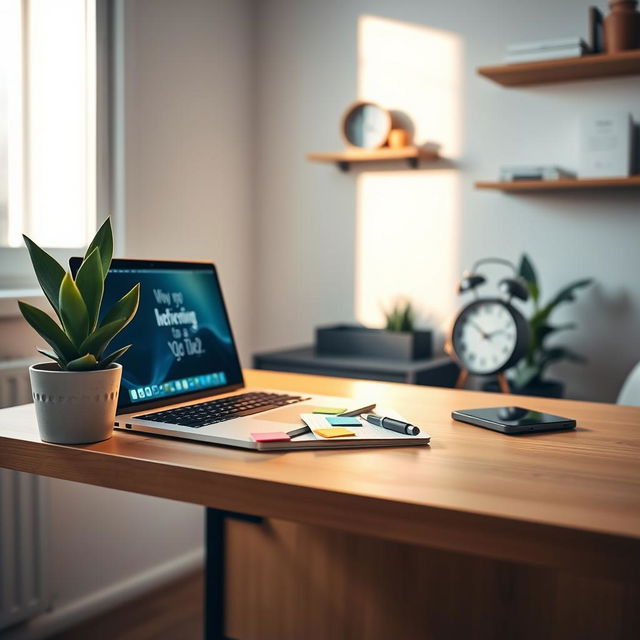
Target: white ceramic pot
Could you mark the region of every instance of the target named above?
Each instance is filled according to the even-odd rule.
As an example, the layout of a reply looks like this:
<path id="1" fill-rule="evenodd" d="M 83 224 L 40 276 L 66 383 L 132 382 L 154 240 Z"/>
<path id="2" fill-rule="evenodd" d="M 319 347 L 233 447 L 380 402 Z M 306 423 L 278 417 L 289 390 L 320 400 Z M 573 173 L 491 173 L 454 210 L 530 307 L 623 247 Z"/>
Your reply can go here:
<path id="1" fill-rule="evenodd" d="M 40 436 L 43 441 L 61 444 L 88 444 L 108 439 L 112 434 L 117 406 L 119 388 L 122 372 L 122 366 L 116 363 L 102 370 L 76 372 L 62 371 L 53 363 L 31 365 L 29 369 L 32 390 Z"/>

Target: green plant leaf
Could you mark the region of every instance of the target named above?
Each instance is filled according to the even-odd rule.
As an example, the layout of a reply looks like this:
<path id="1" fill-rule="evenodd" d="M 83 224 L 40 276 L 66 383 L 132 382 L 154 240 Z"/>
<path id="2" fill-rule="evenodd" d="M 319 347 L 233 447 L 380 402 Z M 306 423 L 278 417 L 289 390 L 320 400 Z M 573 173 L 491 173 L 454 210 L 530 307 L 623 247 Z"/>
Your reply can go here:
<path id="1" fill-rule="evenodd" d="M 120 319 L 101 326 L 89 335 L 78 348 L 82 352 L 91 353 L 95 355 L 97 359 L 100 359 L 106 348 L 111 341 L 126 325 L 126 321 Z"/>
<path id="2" fill-rule="evenodd" d="M 19 301 L 18 304 L 22 314 L 26 320 L 48 344 L 52 347 L 59 358 L 65 362 L 72 360 L 78 357 L 78 353 L 75 347 L 69 338 L 50 316 L 43 311 L 23 301 Z"/>
<path id="3" fill-rule="evenodd" d="M 535 328 L 535 341 L 537 346 L 541 347 L 549 336 L 560 331 L 567 331 L 570 329 L 575 329 L 578 325 L 574 322 L 566 322 L 568 323 L 554 326 L 546 323 L 536 323 Z"/>
<path id="4" fill-rule="evenodd" d="M 103 326 L 114 321 L 126 319 L 126 325 L 133 317 L 138 309 L 140 286 L 138 282 L 132 289 L 113 305 L 111 309 L 105 315 L 101 323 Z"/>
<path id="5" fill-rule="evenodd" d="M 110 266 L 113 252 L 113 237 L 110 218 L 107 218 L 96 233 L 85 254 L 85 260 L 97 246 L 100 251 L 100 255 L 102 266 L 103 277 L 106 277 L 106 275 Z"/>
<path id="6" fill-rule="evenodd" d="M 575 282 L 562 289 L 552 300 L 539 310 L 531 319 L 531 323 L 535 323 L 541 326 L 541 325 L 545 323 L 557 306 L 563 303 L 574 301 L 575 297 L 574 293 L 577 289 L 585 287 L 592 283 L 592 279 L 584 279 Z"/>
<path id="7" fill-rule="evenodd" d="M 29 253 L 33 268 L 39 283 L 46 297 L 56 313 L 60 318 L 59 307 L 59 294 L 60 286 L 65 274 L 65 270 L 52 256 L 42 249 L 27 236 L 23 235 L 24 241 Z"/>
<path id="8" fill-rule="evenodd" d="M 539 289 L 536 272 L 533 264 L 527 254 L 523 254 L 520 263 L 518 273 L 525 281 L 531 297 L 535 304 L 537 304 L 539 297 Z"/>
<path id="9" fill-rule="evenodd" d="M 534 311 L 528 321 L 530 332 L 530 339 L 525 356 L 516 368 L 515 386 L 521 388 L 542 377 L 546 368 L 555 362 L 565 359 L 571 360 L 576 362 L 583 361 L 582 357 L 570 350 L 559 346 L 545 347 L 545 342 L 549 336 L 560 331 L 572 329 L 576 327 L 575 323 L 568 323 L 554 326 L 549 323 L 549 318 L 559 304 L 575 300 L 575 293 L 578 289 L 586 287 L 592 283 L 592 279 L 584 279 L 576 281 L 563 288 L 543 307 L 538 306 L 539 293 L 537 275 L 531 261 L 525 253 L 520 260 L 519 275 L 526 280 L 534 303 Z"/>
<path id="10" fill-rule="evenodd" d="M 400 331 L 408 332 L 413 330 L 414 322 L 414 316 L 412 307 L 410 302 L 407 302 L 401 315 L 400 327 Z"/>
<path id="11" fill-rule="evenodd" d="M 96 327 L 104 290 L 104 279 L 100 254 L 100 250 L 97 246 L 83 261 L 78 270 L 76 277 L 76 283 L 79 290 L 86 305 L 89 319 L 89 331 L 93 331 Z"/>
<path id="12" fill-rule="evenodd" d="M 85 341 L 80 345 L 80 351 L 95 354 L 99 359 L 102 354 L 112 339 L 131 321 L 137 310 L 139 302 L 139 284 L 136 284 L 128 293 L 115 303 L 111 310 L 107 313 L 100 327 L 87 337 Z"/>
<path id="13" fill-rule="evenodd" d="M 101 368 L 105 368 L 114 362 L 127 352 L 132 345 L 131 344 L 123 347 L 115 351 L 101 359 L 99 364 Z"/>
<path id="14" fill-rule="evenodd" d="M 575 300 L 574 292 L 579 289 L 586 287 L 592 284 L 593 280 L 589 278 L 576 281 L 568 285 L 559 292 L 556 295 L 548 304 L 547 306 L 553 308 L 564 302 L 569 302 Z"/>
<path id="15" fill-rule="evenodd" d="M 61 369 L 65 369 L 65 364 L 57 354 L 52 351 L 36 347 L 36 350 L 45 356 L 55 361 L 59 365 Z"/>
<path id="16" fill-rule="evenodd" d="M 94 370 L 99 368 L 98 363 L 96 359 L 93 354 L 88 353 L 83 356 L 67 363 L 67 370 L 72 371 L 83 371 Z"/>
<path id="17" fill-rule="evenodd" d="M 517 367 L 515 377 L 513 378 L 513 382 L 516 389 L 522 389 L 528 385 L 541 375 L 542 370 L 538 365 L 522 364 Z"/>
<path id="18" fill-rule="evenodd" d="M 403 303 L 396 301 L 390 310 L 383 309 L 386 320 L 386 330 L 390 331 L 399 332 L 412 331 L 414 327 L 415 317 L 412 305 L 410 301 Z"/>
<path id="19" fill-rule="evenodd" d="M 554 326 L 546 324 L 542 324 L 536 328 L 540 343 L 550 335 L 557 332 L 573 329 L 577 327 L 576 323 L 566 323 L 566 324 Z"/>
<path id="20" fill-rule="evenodd" d="M 575 362 L 585 362 L 585 358 L 570 349 L 563 347 L 552 347 L 552 348 L 542 351 L 541 358 L 545 365 L 559 360 L 566 359 Z"/>
<path id="21" fill-rule="evenodd" d="M 537 275 L 535 269 L 531 260 L 526 253 L 522 255 L 518 271 L 519 276 L 523 278 L 527 282 L 537 284 Z"/>
<path id="22" fill-rule="evenodd" d="M 60 313 L 64 329 L 74 345 L 79 346 L 84 341 L 88 334 L 89 330 L 89 319 L 87 307 L 77 286 L 70 274 L 66 273 L 63 279 L 60 287 L 59 302 Z"/>

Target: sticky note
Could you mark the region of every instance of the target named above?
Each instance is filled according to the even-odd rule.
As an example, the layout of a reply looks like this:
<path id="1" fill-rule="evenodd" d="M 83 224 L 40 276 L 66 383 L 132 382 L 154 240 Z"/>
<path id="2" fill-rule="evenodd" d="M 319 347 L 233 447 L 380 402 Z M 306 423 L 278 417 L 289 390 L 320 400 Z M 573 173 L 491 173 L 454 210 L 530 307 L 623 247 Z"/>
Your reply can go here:
<path id="1" fill-rule="evenodd" d="M 345 428 L 341 427 L 333 428 L 316 429 L 314 432 L 322 437 L 327 438 L 341 437 L 350 436 L 354 436 L 355 433 Z"/>
<path id="2" fill-rule="evenodd" d="M 325 419 L 330 425 L 335 427 L 342 426 L 352 426 L 359 427 L 363 425 L 356 417 L 338 416 L 329 416 Z"/>
<path id="3" fill-rule="evenodd" d="M 317 414 L 325 414 L 334 415 L 341 414 L 347 410 L 344 408 L 320 407 L 316 407 L 312 413 Z"/>
<path id="4" fill-rule="evenodd" d="M 291 439 L 285 432 L 264 432 L 260 433 L 251 433 L 251 438 L 256 442 L 265 442 L 288 441 Z"/>

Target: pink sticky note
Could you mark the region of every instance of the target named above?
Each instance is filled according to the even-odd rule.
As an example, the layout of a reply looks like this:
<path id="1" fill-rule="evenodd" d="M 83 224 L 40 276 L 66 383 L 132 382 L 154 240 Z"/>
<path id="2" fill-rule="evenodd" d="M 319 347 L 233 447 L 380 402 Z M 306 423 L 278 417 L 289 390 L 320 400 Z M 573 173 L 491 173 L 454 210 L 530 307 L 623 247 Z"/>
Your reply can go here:
<path id="1" fill-rule="evenodd" d="M 263 432 L 259 433 L 251 433 L 251 438 L 256 442 L 265 442 L 288 441 L 291 439 L 285 432 Z"/>

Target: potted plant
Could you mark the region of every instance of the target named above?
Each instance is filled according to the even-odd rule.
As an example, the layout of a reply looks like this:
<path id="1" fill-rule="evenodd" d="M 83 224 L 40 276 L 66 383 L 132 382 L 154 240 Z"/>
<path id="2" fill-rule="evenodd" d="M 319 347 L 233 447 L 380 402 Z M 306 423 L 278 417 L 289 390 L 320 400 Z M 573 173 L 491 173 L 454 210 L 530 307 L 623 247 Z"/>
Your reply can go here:
<path id="1" fill-rule="evenodd" d="M 88 248 L 75 279 L 50 255 L 27 237 L 23 235 L 37 279 L 59 322 L 44 311 L 23 301 L 18 302 L 22 314 L 27 321 L 50 346 L 51 350 L 37 349 L 54 362 L 30 366 L 30 377 L 38 425 L 42 440 L 62 444 L 82 444 L 105 440 L 111 436 L 116 411 L 122 366 L 115 361 L 129 349 L 129 345 L 107 354 L 106 350 L 110 342 L 131 320 L 137 311 L 139 300 L 139 285 L 135 286 L 101 317 L 100 313 L 106 275 L 112 260 L 113 241 L 110 221 L 108 218 L 98 231 Z"/>
<path id="2" fill-rule="evenodd" d="M 513 391 L 525 395 L 552 397 L 563 397 L 564 387 L 563 382 L 544 379 L 544 374 L 550 365 L 562 360 L 569 360 L 575 362 L 584 362 L 584 358 L 568 348 L 555 343 L 549 346 L 548 340 L 557 333 L 576 328 L 576 323 L 551 324 L 551 316 L 560 305 L 575 301 L 575 292 L 588 286 L 593 282 L 590 278 L 578 280 L 564 287 L 544 305 L 540 303 L 540 288 L 536 271 L 529 257 L 525 253 L 520 260 L 519 273 L 526 283 L 533 306 L 533 311 L 528 321 L 530 332 L 530 340 L 526 355 L 513 370 L 511 380 Z"/>
<path id="3" fill-rule="evenodd" d="M 375 357 L 402 360 L 413 360 L 431 358 L 432 352 L 431 331 L 414 329 L 415 315 L 411 301 L 396 301 L 390 310 L 384 310 L 386 321 L 386 329 L 375 329 L 357 325 L 339 325 L 316 328 L 316 352 L 321 355 L 344 355 L 366 357 Z"/>
<path id="4" fill-rule="evenodd" d="M 410 301 L 401 301 L 397 300 L 389 310 L 384 309 L 384 313 L 386 321 L 386 330 L 394 332 L 411 332 L 414 330 L 415 318 L 413 307 Z"/>

